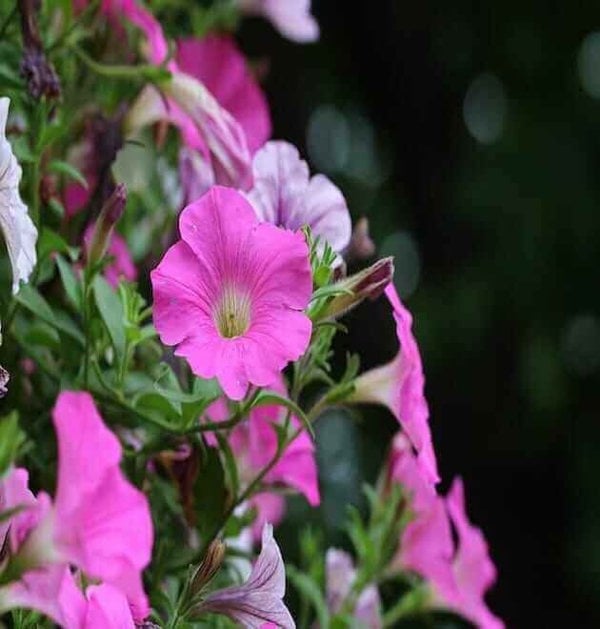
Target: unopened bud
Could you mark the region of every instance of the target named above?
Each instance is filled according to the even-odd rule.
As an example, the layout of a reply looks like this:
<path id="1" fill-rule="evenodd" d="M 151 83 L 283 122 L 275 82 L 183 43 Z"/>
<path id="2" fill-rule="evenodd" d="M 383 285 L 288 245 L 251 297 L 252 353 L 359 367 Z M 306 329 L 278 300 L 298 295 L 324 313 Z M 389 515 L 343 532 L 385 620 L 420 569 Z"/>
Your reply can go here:
<path id="1" fill-rule="evenodd" d="M 322 318 L 338 318 L 359 304 L 365 299 L 373 300 L 380 296 L 393 278 L 394 270 L 393 257 L 388 257 L 379 260 L 369 267 L 339 282 L 337 286 L 347 291 L 334 297 L 328 305 Z"/>
<path id="2" fill-rule="evenodd" d="M 207 549 L 205 557 L 196 570 L 192 578 L 190 590 L 193 595 L 200 593 L 205 586 L 210 582 L 220 569 L 225 556 L 226 546 L 221 540 L 213 540 Z"/>
<path id="3" fill-rule="evenodd" d="M 126 186 L 122 183 L 117 185 L 115 189 L 103 206 L 95 226 L 89 249 L 88 258 L 88 264 L 92 267 L 98 263 L 104 256 L 109 245 L 113 230 L 116 224 L 121 217 L 125 208 L 127 197 L 127 193 Z"/>

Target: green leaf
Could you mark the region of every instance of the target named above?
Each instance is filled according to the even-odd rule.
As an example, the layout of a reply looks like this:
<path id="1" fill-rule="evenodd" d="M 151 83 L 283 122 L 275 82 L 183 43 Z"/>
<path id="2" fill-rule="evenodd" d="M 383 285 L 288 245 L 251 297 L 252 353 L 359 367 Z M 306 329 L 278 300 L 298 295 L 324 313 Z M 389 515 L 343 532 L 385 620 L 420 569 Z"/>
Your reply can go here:
<path id="1" fill-rule="evenodd" d="M 57 265 L 65 292 L 70 302 L 78 312 L 81 310 L 82 300 L 82 295 L 81 286 L 72 268 L 61 255 L 57 255 L 56 260 Z"/>
<path id="2" fill-rule="evenodd" d="M 124 324 L 124 311 L 121 301 L 116 293 L 101 275 L 97 275 L 93 282 L 93 288 L 95 297 L 95 301 L 103 321 L 107 329 L 113 346 L 119 358 L 124 357 L 126 344 Z"/>
<path id="3" fill-rule="evenodd" d="M 330 627 L 330 618 L 328 608 L 323 594 L 316 583 L 308 576 L 300 571 L 292 565 L 288 564 L 286 567 L 286 576 L 292 584 L 298 591 L 312 606 L 316 613 L 319 627 Z"/>
<path id="4" fill-rule="evenodd" d="M 88 189 L 88 184 L 86 179 L 82 173 L 76 168 L 67 162 L 60 160 L 53 160 L 49 166 L 49 170 L 58 174 L 61 174 L 75 181 L 81 185 L 86 189 Z"/>
<path id="5" fill-rule="evenodd" d="M 0 478 L 13 462 L 25 440 L 25 435 L 21 430 L 18 423 L 18 414 L 14 411 L 0 420 Z"/>
<path id="6" fill-rule="evenodd" d="M 78 248 L 71 247 L 60 235 L 51 229 L 44 227 L 38 241 L 38 255 L 40 259 L 44 259 L 52 253 L 62 253 L 66 255 L 73 261 L 77 259 L 78 255 Z"/>
<path id="7" fill-rule="evenodd" d="M 222 435 L 219 431 L 215 431 L 214 434 L 218 442 L 220 450 L 224 457 L 226 470 L 230 481 L 230 485 L 233 495 L 237 495 L 239 490 L 239 475 L 235 456 L 230 446 L 227 438 Z"/>
<path id="8" fill-rule="evenodd" d="M 78 342 L 82 347 L 85 342 L 84 337 L 81 331 L 69 317 L 64 312 L 60 311 L 54 312 L 50 306 L 36 289 L 27 284 L 22 284 L 19 292 L 16 296 L 16 299 L 22 306 L 60 332 L 62 332 Z"/>
<path id="9" fill-rule="evenodd" d="M 59 220 L 60 219 L 64 218 L 65 214 L 65 209 L 62 203 L 53 197 L 48 200 L 48 206 L 56 216 Z"/>
<path id="10" fill-rule="evenodd" d="M 267 390 L 261 390 L 252 403 L 251 409 L 263 406 L 277 405 L 285 407 L 301 420 L 304 426 L 313 439 L 313 441 L 315 436 L 313 428 L 303 410 L 293 401 L 273 391 Z"/>
<path id="11" fill-rule="evenodd" d="M 218 450 L 214 448 L 206 448 L 202 456 L 201 466 L 194 491 L 195 503 L 198 514 L 198 526 L 200 533 L 203 537 L 213 534 L 216 528 L 220 524 L 225 513 L 230 496 L 225 484 L 225 473 Z"/>
<path id="12" fill-rule="evenodd" d="M 4 63 L 0 63 L 0 87 L 7 89 L 21 89 L 25 86 L 22 80 L 19 76 L 11 67 Z"/>

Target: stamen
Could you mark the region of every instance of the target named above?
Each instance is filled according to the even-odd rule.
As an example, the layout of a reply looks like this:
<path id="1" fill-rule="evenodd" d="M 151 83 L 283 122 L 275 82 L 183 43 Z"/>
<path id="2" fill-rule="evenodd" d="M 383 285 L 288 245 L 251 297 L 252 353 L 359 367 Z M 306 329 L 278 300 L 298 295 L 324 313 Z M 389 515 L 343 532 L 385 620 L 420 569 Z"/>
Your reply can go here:
<path id="1" fill-rule="evenodd" d="M 225 338 L 234 338 L 242 335 L 246 332 L 250 325 L 251 315 L 251 302 L 248 294 L 229 285 L 224 287 L 220 300 L 218 302 L 214 312 L 214 317 L 215 323 L 221 335 Z"/>

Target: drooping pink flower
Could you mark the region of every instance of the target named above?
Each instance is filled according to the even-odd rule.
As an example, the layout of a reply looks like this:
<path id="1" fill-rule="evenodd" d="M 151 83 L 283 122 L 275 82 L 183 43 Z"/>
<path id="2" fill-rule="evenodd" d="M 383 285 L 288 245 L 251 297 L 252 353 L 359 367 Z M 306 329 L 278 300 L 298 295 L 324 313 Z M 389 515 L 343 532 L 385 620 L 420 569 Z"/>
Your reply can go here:
<path id="1" fill-rule="evenodd" d="M 237 459 L 241 482 L 250 483 L 261 470 L 266 467 L 277 452 L 277 436 L 275 425 L 282 425 L 286 413 L 282 406 L 270 405 L 256 408 L 250 412 L 248 419 L 231 430 L 228 438 L 230 446 Z M 264 478 L 265 484 L 280 484 L 303 494 L 311 506 L 318 506 L 320 500 L 314 442 L 306 432 L 302 432 L 286 449 L 278 462 Z M 282 519 L 285 509 L 285 501 L 283 496 L 270 492 L 261 492 L 250 499 L 250 505 L 256 509 L 257 515 L 252 527 L 255 538 L 259 538 L 265 522 L 277 523 Z M 226 402 L 222 398 L 210 405 L 206 412 L 206 417 L 212 421 L 223 421 L 229 416 Z M 269 387 L 280 394 L 287 395 L 283 381 L 281 377 Z M 290 429 L 294 431 L 300 427 L 300 421 L 293 415 L 290 419 Z M 214 444 L 214 438 L 209 432 L 208 439 Z"/>
<path id="2" fill-rule="evenodd" d="M 416 450 L 419 458 L 429 480 L 436 484 L 439 480 L 436 457 L 433 446 L 429 424 L 429 409 L 424 393 L 424 376 L 421 358 L 418 346 L 412 331 L 412 316 L 401 302 L 392 283 L 384 290 L 393 310 L 397 335 L 400 345 L 399 353 L 390 363 L 361 374 L 355 382 L 355 391 L 351 398 L 355 401 L 377 403 L 387 406 L 397 419 Z"/>
<path id="3" fill-rule="evenodd" d="M 454 600 L 450 599 L 441 601 L 470 620 L 478 627 L 482 629 L 500 629 L 504 628 L 504 623 L 490 611 L 485 602 L 484 597 L 487 591 L 494 583 L 496 579 L 496 569 L 490 557 L 486 540 L 481 530 L 470 523 L 466 513 L 463 482 L 456 478 L 446 498 L 446 506 L 450 517 L 457 534 L 458 542 L 452 565 L 454 577 L 460 596 Z"/>
<path id="4" fill-rule="evenodd" d="M 262 534 L 262 549 L 247 581 L 240 586 L 235 586 L 214 592 L 208 595 L 198 608 L 198 613 L 215 613 L 225 615 L 247 629 L 259 629 L 269 622 L 283 629 L 295 629 L 295 623 L 283 600 L 285 593 L 285 569 L 279 548 L 273 537 L 272 525 L 265 524 Z"/>
<path id="5" fill-rule="evenodd" d="M 397 555 L 392 566 L 416 573 L 425 579 L 431 591 L 430 607 L 454 611 L 468 619 L 481 629 L 500 629 L 505 625 L 489 611 L 483 597 L 495 580 L 496 570 L 489 556 L 487 545 L 481 531 L 471 525 L 466 516 L 463 486 L 461 480 L 456 480 L 445 500 L 437 494 L 405 436 L 401 433 L 394 441 L 390 465 L 390 479 L 401 484 L 406 494 L 407 507 L 412 517 L 402 534 Z M 458 543 L 453 540 L 452 527 L 454 527 Z"/>
<path id="6" fill-rule="evenodd" d="M 153 85 L 146 85 L 131 108 L 125 120 L 125 128 L 130 132 L 134 132 L 144 126 L 160 121 L 166 121 L 178 128 L 186 145 L 198 152 L 213 167 L 216 182 L 246 189 L 251 185 L 250 155 L 247 137 L 242 125 L 204 84 L 193 75 L 205 72 L 202 62 L 193 63 L 189 53 L 184 60 L 194 72 L 190 74 L 180 67 L 177 60 L 171 60 L 166 64 L 171 76 L 160 82 L 160 91 Z M 146 37 L 145 53 L 150 62 L 162 66 L 168 55 L 168 45 L 161 26 L 152 14 L 133 0 L 113 0 L 109 11 L 136 25 Z M 259 87 L 249 86 L 251 79 L 247 73 L 234 75 L 240 83 L 221 83 L 221 91 L 235 87 L 241 91 L 228 103 L 245 116 L 244 123 L 256 125 L 258 117 L 250 118 L 247 110 L 241 99 L 253 98 L 249 105 L 258 106 L 258 99 L 255 94 Z M 227 63 L 227 68 L 221 70 L 226 77 L 228 70 L 239 69 L 244 62 L 235 55 L 236 51 L 232 44 L 221 47 L 221 54 L 228 54 L 218 61 Z M 256 138 L 265 131 L 256 126 Z M 192 52 L 195 45 L 190 45 Z"/>
<path id="7" fill-rule="evenodd" d="M 131 282 L 137 280 L 137 269 L 132 259 L 127 243 L 123 237 L 115 231 L 112 231 L 106 253 L 112 260 L 104 269 L 103 274 L 109 284 L 116 289 L 121 279 Z M 89 253 L 92 237 L 94 232 L 94 225 L 90 225 L 86 230 L 84 236 L 84 241 L 86 249 Z"/>
<path id="8" fill-rule="evenodd" d="M 176 59 L 179 69 L 202 82 L 217 100 L 221 106 L 225 108 L 241 126 L 245 134 L 249 150 L 253 155 L 267 140 L 271 134 L 271 123 L 268 103 L 263 92 L 252 75 L 245 59 L 232 37 L 223 35 L 210 35 L 201 39 L 191 38 L 178 40 Z"/>
<path id="9" fill-rule="evenodd" d="M 331 613 L 336 614 L 340 612 L 346 599 L 350 594 L 356 579 L 356 571 L 352 559 L 348 553 L 334 548 L 327 549 L 325 561 L 327 604 Z M 382 628 L 381 603 L 376 585 L 366 585 L 359 594 L 354 607 L 350 612 L 362 628 L 377 629 Z"/>
<path id="10" fill-rule="evenodd" d="M 319 36 L 319 26 L 310 12 L 311 0 L 238 0 L 239 7 L 248 14 L 261 15 L 272 22 L 282 35 L 293 41 L 304 43 L 316 41 Z"/>
<path id="11" fill-rule="evenodd" d="M 271 386 L 289 361 L 298 359 L 308 346 L 311 333 L 311 321 L 303 312 L 311 297 L 312 285 L 307 246 L 302 234 L 279 229 L 272 225 L 258 222 L 252 208 L 240 194 L 233 190 L 216 186 L 212 188 L 205 196 L 182 211 L 179 224 L 182 240 L 171 247 L 151 275 L 154 297 L 154 322 L 163 344 L 177 347 L 176 355 L 185 357 L 195 374 L 204 378 L 216 377 L 228 397 L 239 400 L 246 394 L 249 385 Z"/>
<path id="12" fill-rule="evenodd" d="M 341 253 L 347 246 L 351 237 L 351 220 L 346 202 L 340 190 L 326 177 L 320 174 L 310 177 L 308 166 L 294 146 L 284 141 L 270 141 L 256 153 L 253 163 L 254 186 L 248 196 L 258 216 L 263 220 L 295 231 L 305 225 L 310 227 L 314 235 L 326 240 L 336 252 Z"/>

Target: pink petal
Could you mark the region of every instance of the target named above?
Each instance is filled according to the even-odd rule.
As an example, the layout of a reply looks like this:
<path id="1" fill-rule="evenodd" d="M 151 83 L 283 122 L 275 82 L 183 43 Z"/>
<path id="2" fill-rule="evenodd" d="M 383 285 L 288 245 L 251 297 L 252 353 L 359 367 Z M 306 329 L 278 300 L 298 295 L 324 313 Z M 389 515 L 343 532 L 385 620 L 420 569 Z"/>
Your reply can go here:
<path id="1" fill-rule="evenodd" d="M 193 76 L 204 84 L 217 100 L 240 124 L 246 135 L 249 150 L 253 153 L 268 139 L 271 133 L 271 125 L 268 104 L 265 97 L 249 69 L 243 55 L 231 37 L 222 35 L 209 35 L 200 40 L 192 38 L 179 40 L 177 46 L 177 61 L 181 70 Z"/>

